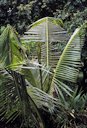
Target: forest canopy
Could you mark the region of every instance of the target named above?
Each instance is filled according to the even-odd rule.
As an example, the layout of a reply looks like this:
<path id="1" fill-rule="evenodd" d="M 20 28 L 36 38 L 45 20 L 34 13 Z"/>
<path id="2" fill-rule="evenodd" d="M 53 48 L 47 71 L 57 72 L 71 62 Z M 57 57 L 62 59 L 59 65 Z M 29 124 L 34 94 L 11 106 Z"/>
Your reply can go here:
<path id="1" fill-rule="evenodd" d="M 12 24 L 10 25 L 15 26 L 16 30 L 21 34 L 26 30 L 27 26 L 34 22 L 35 21 L 41 18 L 49 16 L 52 17 L 60 18 L 62 19 L 64 23 L 64 27 L 69 30 L 71 31 L 75 30 L 75 28 L 82 24 L 85 20 L 87 20 L 87 1 L 85 0 L 51 0 L 0 0 L 0 26 L 6 26 L 8 24 Z"/>

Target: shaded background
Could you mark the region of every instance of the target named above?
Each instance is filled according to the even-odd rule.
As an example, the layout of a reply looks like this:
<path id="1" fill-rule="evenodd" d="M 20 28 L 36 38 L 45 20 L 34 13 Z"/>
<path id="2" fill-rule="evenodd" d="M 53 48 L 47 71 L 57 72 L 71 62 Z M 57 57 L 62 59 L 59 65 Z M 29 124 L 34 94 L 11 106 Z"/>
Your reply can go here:
<path id="1" fill-rule="evenodd" d="M 78 26 L 82 24 L 87 18 L 87 8 L 86 10 L 87 4 L 87 0 L 0 0 L 0 26 L 6 26 L 8 24 L 12 24 L 10 25 L 15 26 L 17 31 L 21 34 L 26 30 L 27 26 L 28 25 L 41 18 L 48 16 L 60 18 L 64 21 L 64 27 L 70 31 L 71 31 L 72 28 L 72 31 Z M 4 27 L 1 27 L 1 32 L 3 28 Z"/>

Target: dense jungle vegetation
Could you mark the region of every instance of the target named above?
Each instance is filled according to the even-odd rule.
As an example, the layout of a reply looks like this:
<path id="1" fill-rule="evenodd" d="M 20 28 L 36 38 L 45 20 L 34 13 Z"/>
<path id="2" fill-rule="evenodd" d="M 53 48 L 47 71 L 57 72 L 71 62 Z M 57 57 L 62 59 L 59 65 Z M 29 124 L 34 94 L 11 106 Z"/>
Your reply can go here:
<path id="1" fill-rule="evenodd" d="M 0 0 L 0 128 L 87 128 L 87 1 L 85 0 Z"/>

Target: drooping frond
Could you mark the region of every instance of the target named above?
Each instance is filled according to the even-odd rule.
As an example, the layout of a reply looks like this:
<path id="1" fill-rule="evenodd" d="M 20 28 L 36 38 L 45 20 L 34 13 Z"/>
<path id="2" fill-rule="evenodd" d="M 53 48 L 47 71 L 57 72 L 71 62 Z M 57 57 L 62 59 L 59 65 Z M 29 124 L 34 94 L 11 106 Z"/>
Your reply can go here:
<path id="1" fill-rule="evenodd" d="M 8 122 L 12 121 L 10 122 L 13 122 L 20 114 L 21 116 L 21 112 L 20 110 L 21 106 L 17 92 L 14 82 L 14 81 L 10 74 L 5 70 L 0 69 L 0 118 L 1 116 L 0 120 L 4 121 L 5 120 Z"/>
<path id="2" fill-rule="evenodd" d="M 28 85 L 27 90 L 27 91 L 30 97 L 32 97 L 33 102 L 34 101 L 38 108 L 42 108 L 44 110 L 48 112 L 50 112 L 54 111 L 54 108 L 59 108 L 63 107 L 61 103 L 58 99 L 54 98 L 41 90 L 37 88 L 31 86 L 30 88 Z"/>
<path id="3" fill-rule="evenodd" d="M 24 55 L 20 40 L 18 36 L 16 31 L 15 31 L 9 24 L 3 32 L 1 36 L 0 37 L 0 63 L 4 65 L 2 66 L 7 66 L 11 64 L 15 64 L 13 65 L 18 64 L 19 64 L 23 62 L 23 55 Z"/>
<path id="4" fill-rule="evenodd" d="M 16 121 L 14 120 L 18 118 L 16 117 L 21 117 L 21 115 L 23 120 L 20 120 L 25 122 L 23 123 L 26 123 L 27 128 L 30 124 L 29 123 L 29 118 L 30 118 L 37 124 L 37 128 L 39 126 L 42 128 L 44 128 L 43 122 L 40 115 L 38 111 L 37 105 L 34 103 L 33 98 L 28 95 L 26 89 L 26 84 L 23 76 L 18 73 L 17 73 L 13 71 L 8 71 L 10 70 L 6 71 L 4 70 L 2 71 L 1 69 L 0 74 L 0 76 L 2 80 L 1 82 L 0 80 L 0 116 L 2 121 L 5 121 L 5 119 L 7 123 L 10 122 Z M 25 124 L 20 124 L 23 125 Z M 36 117 L 37 115 L 37 119 Z"/>

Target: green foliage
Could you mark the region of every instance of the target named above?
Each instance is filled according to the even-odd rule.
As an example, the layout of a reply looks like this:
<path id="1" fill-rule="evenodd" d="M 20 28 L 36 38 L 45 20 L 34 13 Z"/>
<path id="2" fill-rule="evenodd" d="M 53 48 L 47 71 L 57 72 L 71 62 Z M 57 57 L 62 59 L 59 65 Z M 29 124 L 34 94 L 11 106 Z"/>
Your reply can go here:
<path id="1" fill-rule="evenodd" d="M 65 28 L 71 28 L 72 22 L 73 24 L 73 30 L 75 30 L 75 28 L 79 23 L 80 20 L 80 26 L 83 20 L 84 22 L 84 18 L 87 19 L 85 15 L 85 10 L 87 6 L 87 1 L 85 0 L 78 0 L 72 1 L 62 0 L 64 1 L 58 0 L 18 0 L 8 0 L 10 1 L 5 0 L 1 0 L 0 3 L 0 26 L 3 25 L 5 25 L 5 27 L 8 23 L 12 25 L 13 26 L 15 26 L 17 31 L 21 34 L 25 31 L 28 25 L 41 18 L 46 17 L 54 17 L 61 18 L 63 19 L 65 24 Z M 78 16 L 77 16 L 75 21 L 76 23 L 74 24 L 73 18 L 75 18 L 75 15 L 79 15 L 78 14 L 78 12 L 82 14 L 83 12 L 83 16 L 81 15 L 79 16 L 82 16 L 78 18 Z"/>
<path id="2" fill-rule="evenodd" d="M 86 23 L 82 25 L 82 26 L 75 30 L 67 44 L 59 60 L 56 68 L 54 73 L 51 72 L 50 68 L 46 67 L 40 63 L 41 59 L 42 58 L 38 57 L 38 62 L 33 61 L 28 58 L 27 57 L 24 53 L 23 51 L 23 47 L 17 34 L 13 28 L 9 25 L 7 27 L 3 32 L 1 36 L 0 37 L 0 44 L 2 48 L 5 47 L 5 51 L 0 51 L 1 62 L 0 65 L 0 102 L 0 112 L 1 120 L 5 120 L 6 118 L 7 122 L 9 122 L 16 121 L 14 120 L 18 117 L 22 117 L 21 122 L 21 127 L 29 128 L 32 121 L 34 122 L 31 127 L 41 128 L 45 128 L 47 126 L 45 126 L 41 116 L 40 109 L 47 114 L 48 113 L 52 115 L 51 120 L 53 116 L 56 122 L 57 120 L 57 126 L 54 127 L 70 127 L 73 123 L 73 127 L 77 125 L 76 121 L 77 121 L 79 115 L 84 117 L 85 119 L 87 96 L 85 95 L 81 96 L 81 95 L 80 91 L 78 95 L 76 95 L 79 74 L 82 67 L 81 62 L 81 54 L 84 43 L 85 29 L 87 28 L 87 24 Z M 33 29 L 41 25 L 37 22 L 34 23 L 36 24 L 31 25 L 32 30 Z M 55 20 L 51 20 L 54 26 Z M 52 95 L 49 95 L 49 89 L 50 91 Z M 44 23 L 40 19 L 39 22 Z M 46 18 L 47 21 L 49 22 L 48 18 Z M 32 47 L 35 47 L 34 43 Z M 38 56 L 39 54 L 39 50 L 37 50 L 38 52 Z M 43 20 L 45 20 L 45 19 L 44 17 Z M 80 113 L 83 112 L 84 114 Z M 40 49 L 40 44 L 39 47 Z M 83 80 L 83 75 L 82 78 Z"/>
<path id="3" fill-rule="evenodd" d="M 74 31 L 76 27 L 80 26 L 84 23 L 82 22 L 86 22 L 87 18 L 86 13 L 87 13 L 87 9 L 85 8 L 84 10 L 80 11 L 78 10 L 77 12 L 73 13 L 73 15 L 70 20 L 67 20 L 66 18 L 65 24 L 65 28 L 69 27 L 67 28 L 69 28 L 68 31 Z M 65 15 L 65 14 L 66 13 L 62 14 Z"/>
<path id="4" fill-rule="evenodd" d="M 17 33 L 9 24 L 6 29 L 5 29 L 0 37 L 0 63 L 3 64 L 4 67 L 9 65 L 12 64 L 16 65 L 18 62 L 18 64 L 23 63 L 23 51 L 21 45 L 20 40 L 17 36 Z"/>
<path id="5" fill-rule="evenodd" d="M 8 122 L 13 121 L 21 114 L 23 118 L 24 121 L 22 125 L 24 125 L 25 124 L 27 128 L 30 124 L 29 125 L 29 120 L 30 116 L 37 124 L 37 127 L 41 126 L 39 127 L 43 128 L 44 127 L 43 122 L 39 113 L 38 110 L 37 106 L 35 104 L 32 99 L 27 93 L 26 85 L 24 77 L 20 74 L 12 70 L 16 69 L 15 70 L 17 69 L 17 65 L 24 64 L 19 61 L 23 62 L 23 54 L 24 54 L 21 50 L 21 45 L 18 37 L 16 33 L 11 26 L 7 26 L 7 27 L 2 34 L 0 40 L 1 38 L 0 46 L 1 44 L 2 48 L 5 47 L 6 47 L 6 51 L 1 51 L 1 59 L 0 68 L 1 74 L 0 72 L 1 78 L 3 78 L 0 84 L 1 88 L 1 97 L 0 108 L 1 108 L 0 112 L 3 117 L 2 119 L 6 119 L 7 121 Z M 31 114 L 31 105 L 33 108 L 32 110 L 35 113 L 32 113 Z M 33 114 L 36 113 L 37 117 L 37 119 Z M 3 85 L 3 82 L 7 82 L 5 83 Z M 38 119 L 39 123 L 37 121 Z M 8 87 L 9 84 L 9 89 Z M 13 104 L 10 103 L 12 102 Z M 35 119 L 32 118 L 34 117 Z M 16 64 L 16 68 L 15 66 Z M 3 70 L 4 68 L 4 72 Z M 10 77 L 10 81 L 9 79 Z"/>
<path id="6" fill-rule="evenodd" d="M 29 29 L 27 31 L 21 39 L 21 40 L 25 41 L 26 45 L 30 40 L 30 43 L 35 44 L 36 48 L 35 53 L 34 52 L 31 54 L 35 54 L 31 56 L 39 58 L 41 58 L 41 63 L 45 63 L 47 66 L 51 66 L 51 67 L 55 68 L 59 57 L 58 50 L 56 49 L 58 42 L 61 42 L 66 44 L 67 40 L 69 39 L 69 35 L 68 35 L 67 31 L 66 31 L 62 28 L 63 26 L 63 24 L 61 20 L 56 18 L 48 17 L 44 17 L 46 18 L 43 18 L 35 22 L 28 27 Z M 53 59 L 54 58 L 56 59 Z"/>
<path id="7" fill-rule="evenodd" d="M 81 127 L 85 126 L 86 127 L 84 120 L 86 120 L 87 118 L 85 118 L 85 114 L 87 114 L 86 105 L 87 99 L 87 95 L 85 95 L 81 96 L 80 94 L 76 96 L 76 92 L 72 93 L 74 94 L 72 98 L 69 98 L 64 106 L 65 107 L 61 109 L 61 113 L 59 112 L 58 112 L 56 120 L 57 121 L 59 122 L 57 126 L 60 127 L 68 127 L 72 128 L 77 127 Z M 84 123 L 81 123 L 82 122 Z"/>
<path id="8" fill-rule="evenodd" d="M 77 81 L 80 69 L 81 69 L 81 50 L 83 46 L 84 42 L 84 34 L 85 32 L 82 33 L 83 29 L 84 30 L 83 28 L 84 24 L 83 26 L 75 30 L 75 31 L 71 37 L 64 50 L 62 54 L 60 59 L 59 60 L 57 65 L 56 68 L 53 79 L 51 87 L 51 93 L 56 90 L 59 97 L 61 97 L 64 101 L 64 96 L 62 92 L 61 91 L 61 90 L 65 92 L 70 96 L 72 96 L 71 93 L 72 95 L 71 91 L 72 92 L 71 88 L 70 88 L 66 85 L 71 84 L 67 82 L 76 83 L 77 83 Z"/>
<path id="9" fill-rule="evenodd" d="M 36 48 L 36 43 L 29 41 L 26 45 L 24 40 L 23 47 L 18 36 L 14 29 L 9 25 L 4 31 L 4 27 L 9 23 L 16 28 L 19 33 L 23 34 L 24 32 L 30 24 L 39 19 L 45 17 L 52 17 L 62 18 L 64 22 L 64 27 L 70 31 L 74 31 L 76 27 L 81 26 L 87 19 L 86 13 L 87 13 L 87 0 L 74 0 L 76 1 L 70 0 L 62 0 L 64 1 L 58 0 L 15 0 L 17 1 L 11 0 L 0 0 L 0 34 L 2 34 L 0 37 L 0 114 L 1 120 L 7 120 L 7 122 L 13 122 L 19 117 L 22 117 L 22 119 L 20 118 L 20 123 L 22 128 L 30 127 L 34 128 L 35 127 L 40 128 L 44 127 L 42 119 L 41 114 L 38 110 L 42 109 L 47 117 L 47 112 L 51 114 L 51 121 L 47 121 L 52 123 L 52 118 L 58 125 L 54 124 L 54 127 L 78 127 L 86 127 L 86 121 L 87 119 L 85 115 L 87 115 L 87 96 L 83 95 L 82 97 L 79 93 L 76 97 L 76 91 L 74 94 L 75 89 L 77 89 L 77 84 L 78 80 L 83 86 L 82 82 L 83 78 L 83 71 L 80 72 L 81 68 L 83 68 L 80 62 L 82 58 L 80 58 L 82 54 L 83 50 L 81 51 L 82 44 L 79 44 L 81 37 L 78 32 L 73 34 L 76 34 L 69 42 L 62 55 L 59 53 L 57 54 L 61 57 L 55 70 L 55 73 L 52 73 L 49 68 L 41 65 L 40 45 Z M 56 44 L 53 41 L 52 45 L 56 47 L 62 52 L 64 48 L 60 43 Z M 57 98 L 54 98 L 48 94 L 51 86 L 52 94 Z M 38 59 L 39 65 L 35 60 L 37 59 L 35 54 L 38 54 Z M 28 59 L 24 52 L 25 49 L 27 49 Z M 35 59 L 28 60 L 32 58 L 32 51 Z M 77 30 L 81 32 L 82 30 L 79 29 Z M 38 51 L 34 52 L 35 48 Z M 82 73 L 81 77 L 78 75 Z M 84 34 L 82 32 L 83 37 L 84 39 Z M 82 49 L 85 48 L 86 44 Z M 86 52 L 84 52 L 85 54 L 86 57 Z M 85 77 L 84 81 L 86 81 Z M 72 48 L 75 47 L 75 49 Z M 51 83 L 52 80 L 52 85 Z"/>
<path id="10" fill-rule="evenodd" d="M 86 6 L 87 8 L 87 1 L 85 0 L 74 0 L 76 1 L 71 1 L 70 3 L 70 1 L 66 3 L 62 12 L 61 11 L 61 16 L 64 21 L 65 25 L 65 28 L 69 28 L 67 29 L 72 32 L 73 30 L 74 32 L 75 28 L 81 26 L 82 23 L 83 25 L 83 21 L 84 23 L 87 19 L 86 13 L 87 11 Z"/>

